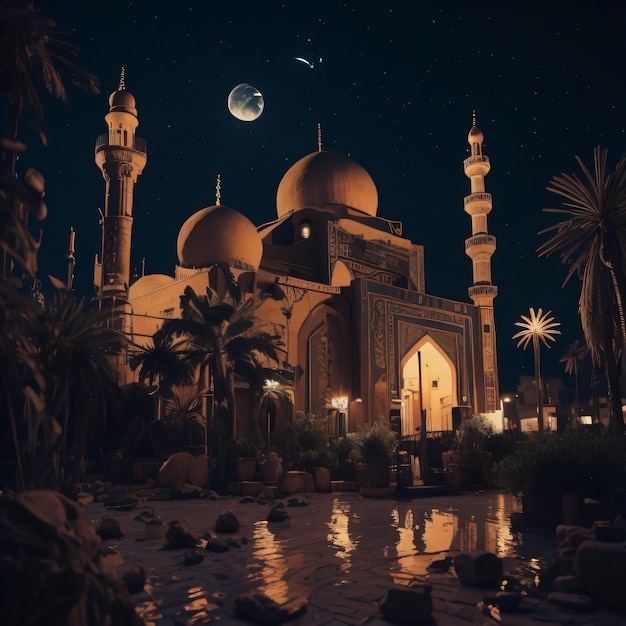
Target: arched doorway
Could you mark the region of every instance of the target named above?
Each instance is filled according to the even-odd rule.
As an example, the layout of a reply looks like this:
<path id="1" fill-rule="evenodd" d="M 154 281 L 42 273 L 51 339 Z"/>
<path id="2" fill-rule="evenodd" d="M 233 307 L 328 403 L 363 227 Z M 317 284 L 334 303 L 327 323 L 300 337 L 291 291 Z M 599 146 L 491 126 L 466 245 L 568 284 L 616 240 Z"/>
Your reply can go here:
<path id="1" fill-rule="evenodd" d="M 426 432 L 453 430 L 452 407 L 458 405 L 457 392 L 457 373 L 454 365 L 448 356 L 431 336 L 425 335 L 402 360 L 400 370 L 402 374 L 401 385 L 401 418 L 403 435 L 415 434 L 421 427 L 422 421 L 420 414 L 420 408 L 425 412 Z"/>

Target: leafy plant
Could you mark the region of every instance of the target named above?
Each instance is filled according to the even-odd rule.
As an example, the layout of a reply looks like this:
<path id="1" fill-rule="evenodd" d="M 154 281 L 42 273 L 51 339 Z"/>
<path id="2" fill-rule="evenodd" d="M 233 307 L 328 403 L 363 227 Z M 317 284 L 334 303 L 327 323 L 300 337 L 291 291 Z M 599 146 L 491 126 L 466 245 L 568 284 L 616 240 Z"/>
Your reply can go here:
<path id="1" fill-rule="evenodd" d="M 328 443 L 327 418 L 302 411 L 296 411 L 294 419 L 289 428 L 288 439 L 289 460 L 292 467 L 303 471 L 310 471 L 313 466 L 321 464 L 327 452 Z"/>
<path id="2" fill-rule="evenodd" d="M 485 450 L 485 439 L 494 435 L 493 427 L 484 415 L 476 414 L 462 421 L 456 433 L 456 445 L 459 450 Z"/>
<path id="3" fill-rule="evenodd" d="M 515 451 L 498 462 L 494 470 L 494 480 L 496 485 L 506 489 L 520 499 L 526 496 L 547 496 L 558 498 L 565 493 L 601 499 L 618 508 L 623 506 L 624 487 L 626 483 L 626 460 L 623 453 L 623 445 L 611 431 L 602 427 L 575 425 L 563 431 L 536 433 L 518 444 Z"/>
<path id="4" fill-rule="evenodd" d="M 329 453 L 333 460 L 331 467 L 331 471 L 334 478 L 341 480 L 353 480 L 355 475 L 354 463 L 352 458 L 354 445 L 350 437 L 331 438 L 329 442 Z"/>
<path id="5" fill-rule="evenodd" d="M 397 434 L 392 430 L 389 421 L 380 419 L 370 424 L 359 426 L 355 432 L 347 434 L 353 445 L 353 455 L 356 461 L 366 461 L 369 457 L 382 455 L 383 456 L 391 456 L 395 452 L 398 442 Z"/>
<path id="6" fill-rule="evenodd" d="M 252 433 L 246 435 L 241 437 L 234 443 L 233 450 L 233 454 L 234 458 L 253 458 L 260 459 L 262 455 L 262 447 L 256 435 Z"/>

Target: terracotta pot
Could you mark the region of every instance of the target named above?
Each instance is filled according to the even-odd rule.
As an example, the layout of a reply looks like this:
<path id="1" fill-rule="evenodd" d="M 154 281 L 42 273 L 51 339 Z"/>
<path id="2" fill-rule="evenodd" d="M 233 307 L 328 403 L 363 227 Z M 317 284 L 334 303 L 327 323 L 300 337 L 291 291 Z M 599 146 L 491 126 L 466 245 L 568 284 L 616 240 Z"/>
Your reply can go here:
<path id="1" fill-rule="evenodd" d="M 367 464 L 369 477 L 368 482 L 368 487 L 387 487 L 389 484 L 389 474 L 390 458 L 386 455 L 374 455 L 367 458 Z"/>
<path id="2" fill-rule="evenodd" d="M 239 481 L 250 481 L 254 480 L 256 472 L 257 462 L 255 457 L 242 457 L 237 460 L 237 472 Z"/>
<path id="3" fill-rule="evenodd" d="M 282 471 L 282 461 L 273 459 L 269 459 L 260 464 L 261 473 L 263 482 L 277 482 Z"/>
<path id="4" fill-rule="evenodd" d="M 369 480 L 369 474 L 368 467 L 366 463 L 356 463 L 355 466 L 356 479 L 356 483 L 358 487 L 364 486 L 368 486 Z"/>
<path id="5" fill-rule="evenodd" d="M 302 493 L 314 491 L 315 487 L 313 477 L 310 473 L 302 471 L 288 471 L 281 474 L 278 480 L 278 489 L 280 493 L 287 494 Z"/>
<path id="6" fill-rule="evenodd" d="M 325 467 L 313 467 L 312 470 L 315 486 L 316 491 L 321 492 L 327 492 L 331 491 L 331 476 L 329 468 Z"/>

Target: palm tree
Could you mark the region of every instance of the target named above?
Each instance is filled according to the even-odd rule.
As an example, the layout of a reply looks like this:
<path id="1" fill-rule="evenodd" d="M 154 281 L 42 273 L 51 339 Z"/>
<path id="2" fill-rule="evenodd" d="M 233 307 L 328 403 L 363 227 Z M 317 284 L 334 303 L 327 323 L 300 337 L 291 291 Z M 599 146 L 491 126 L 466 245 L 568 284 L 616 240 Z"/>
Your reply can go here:
<path id="1" fill-rule="evenodd" d="M 566 215 L 566 219 L 541 231 L 540 234 L 552 233 L 552 237 L 538 248 L 538 254 L 543 257 L 556 253 L 568 268 L 564 283 L 576 274 L 581 281 L 579 308 L 585 340 L 595 364 L 604 363 L 609 388 L 610 422 L 618 434 L 624 432 L 619 374 L 626 330 L 624 319 L 624 299 L 626 295 L 626 156 L 622 157 L 611 174 L 606 171 L 606 150 L 596 147 L 594 151 L 594 169 L 592 174 L 579 157 L 575 157 L 583 173 L 582 181 L 576 174 L 554 176 L 547 189 L 565 199 L 562 208 L 548 208 L 544 211 Z"/>
<path id="2" fill-rule="evenodd" d="M 65 87 L 58 66 L 62 66 L 71 73 L 73 82 L 82 88 L 95 94 L 99 94 L 99 84 L 96 77 L 80 68 L 72 61 L 80 52 L 76 46 L 69 42 L 65 35 L 55 30 L 56 21 L 36 15 L 32 0 L 17 0 L 3 3 L 0 19 L 0 90 L 8 99 L 11 113 L 10 128 L 10 138 L 17 139 L 19 120 L 22 114 L 25 101 L 29 102 L 38 117 L 43 117 L 43 109 L 33 81 L 34 67 L 39 67 L 45 88 L 56 97 L 66 103 L 67 99 Z"/>
<path id="3" fill-rule="evenodd" d="M 0 456 L 5 462 L 9 459 L 14 458 L 16 487 L 19 493 L 26 488 L 26 476 L 32 475 L 27 457 L 32 456 L 33 448 L 29 448 L 28 444 L 35 441 L 41 430 L 52 440 L 57 437 L 56 428 L 45 428 L 48 424 L 45 400 L 46 381 L 38 359 L 38 348 L 33 339 L 30 329 L 35 323 L 40 312 L 33 299 L 25 297 L 6 281 L 0 281 L 0 322 L 2 329 L 0 336 L 0 410 L 4 417 L 0 422 Z"/>
<path id="4" fill-rule="evenodd" d="M 265 378 L 265 369 L 262 357 L 278 362 L 283 343 L 280 334 L 263 330 L 265 324 L 255 315 L 264 300 L 256 296 L 242 302 L 240 290 L 231 289 L 223 299 L 211 287 L 207 287 L 205 295 L 198 295 L 189 285 L 181 298 L 182 318 L 169 320 L 163 326 L 163 332 L 188 339 L 189 345 L 188 361 L 199 367 L 199 381 L 205 381 L 210 374 L 213 390 L 212 452 L 216 451 L 236 435 L 234 412 L 235 399 L 234 392 L 235 375 L 250 383 L 251 392 L 261 392 Z"/>
<path id="5" fill-rule="evenodd" d="M 193 370 L 185 359 L 186 340 L 176 340 L 171 334 L 167 333 L 161 328 L 156 331 L 148 344 L 130 342 L 135 351 L 129 359 L 129 365 L 132 371 L 138 370 L 138 380 L 142 383 L 147 382 L 151 388 L 158 382 L 158 388 L 155 394 L 155 410 L 157 422 L 160 418 L 163 395 L 173 384 L 191 383 L 193 375 Z"/>
<path id="6" fill-rule="evenodd" d="M 72 457 L 77 461 L 82 458 L 89 440 L 97 439 L 106 421 L 118 415 L 121 404 L 121 394 L 115 373 L 108 358 L 109 348 L 119 343 L 119 334 L 103 327 L 104 314 L 96 309 L 88 309 L 83 300 L 78 302 L 70 292 L 63 292 L 45 301 L 42 309 L 30 298 L 22 297 L 8 283 L 0 281 L 0 291 L 3 331 L 0 335 L 0 405 L 9 418 L 1 424 L 3 438 L 10 436 L 15 451 L 17 489 L 22 490 L 27 486 L 58 488 L 62 479 L 64 462 Z"/>
<path id="7" fill-rule="evenodd" d="M 9 137 L 0 139 L 0 188 L 3 192 L 0 204 L 0 237 L 7 245 L 0 256 L 0 277 L 7 278 L 11 275 L 16 263 L 33 278 L 36 271 L 36 254 L 39 244 L 27 230 L 28 212 L 35 214 L 38 219 L 45 218 L 46 208 L 43 202 L 43 178 L 35 169 L 29 169 L 21 183 L 16 176 L 16 155 L 27 148 L 17 140 L 19 122 L 24 109 L 24 105 L 27 100 L 38 117 L 43 117 L 43 110 L 33 79 L 35 68 L 39 68 L 45 88 L 57 98 L 67 102 L 66 91 L 58 67 L 63 66 L 71 73 L 73 81 L 79 86 L 95 94 L 99 93 L 98 82 L 94 76 L 78 67 L 72 60 L 80 51 L 61 34 L 55 31 L 55 21 L 37 16 L 31 0 L 15 0 L 11 2 L 2 2 L 0 14 L 0 95 L 7 98 L 10 111 Z M 46 143 L 45 135 L 40 132 L 42 141 Z"/>
<path id="8" fill-rule="evenodd" d="M 112 352 L 119 343 L 120 337 L 118 333 L 106 327 L 106 312 L 89 306 L 84 300 L 77 300 L 72 292 L 60 292 L 46 301 L 37 322 L 31 330 L 33 339 L 38 351 L 38 360 L 46 381 L 45 397 L 49 419 L 60 431 L 60 438 L 47 449 L 43 446 L 43 452 L 50 457 L 51 463 L 43 466 L 39 474 L 40 485 L 58 488 L 62 477 L 61 469 L 65 460 L 72 457 L 76 460 L 82 459 L 89 441 L 97 442 L 99 434 L 103 432 L 107 421 L 120 415 L 122 400 L 118 377 L 110 359 Z"/>
<path id="9" fill-rule="evenodd" d="M 540 307 L 536 313 L 533 308 L 529 308 L 529 316 L 521 315 L 522 322 L 515 322 L 515 325 L 523 328 L 511 338 L 518 339 L 517 347 L 521 347 L 525 350 L 532 340 L 534 352 L 535 376 L 535 381 L 537 400 L 538 428 L 542 432 L 544 428 L 543 419 L 543 391 L 540 366 L 540 344 L 543 343 L 546 347 L 550 348 L 549 341 L 555 341 L 555 336 L 561 333 L 555 328 L 561 325 L 559 322 L 555 322 L 550 310 L 544 314 Z"/>
<path id="10" fill-rule="evenodd" d="M 587 346 L 579 340 L 576 340 L 568 346 L 568 348 L 559 361 L 564 364 L 565 373 L 574 377 L 575 391 L 575 410 L 576 420 L 580 419 L 579 396 L 579 391 L 578 376 L 581 367 L 581 363 L 588 351 Z"/>
<path id="11" fill-rule="evenodd" d="M 164 398 L 166 419 L 180 427 L 182 443 L 185 447 L 193 446 L 195 449 L 198 444 L 196 438 L 192 436 L 194 432 L 194 424 L 200 425 L 204 433 L 204 450 L 207 454 L 208 444 L 208 438 L 207 421 L 201 410 L 201 402 L 210 394 L 211 389 L 207 387 L 197 391 L 192 387 L 175 385 L 170 387 L 167 394 Z"/>

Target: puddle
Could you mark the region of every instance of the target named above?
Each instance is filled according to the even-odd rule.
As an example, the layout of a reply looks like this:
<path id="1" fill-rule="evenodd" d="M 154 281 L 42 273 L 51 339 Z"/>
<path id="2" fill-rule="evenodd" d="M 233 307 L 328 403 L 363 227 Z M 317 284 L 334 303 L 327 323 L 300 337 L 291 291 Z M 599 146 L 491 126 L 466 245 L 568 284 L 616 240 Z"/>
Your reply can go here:
<path id="1" fill-rule="evenodd" d="M 177 606 L 176 614 L 190 624 L 221 621 L 237 595 L 253 590 L 263 593 L 281 605 L 297 597 L 317 598 L 313 603 L 341 594 L 349 605 L 371 589 L 372 598 L 366 597 L 363 606 L 369 610 L 379 599 L 377 595 L 388 584 L 410 585 L 416 582 L 432 581 L 434 575 L 446 574 L 455 554 L 461 551 L 486 550 L 511 561 L 515 577 L 536 586 L 547 559 L 543 554 L 552 555 L 549 543 L 532 544 L 529 539 L 510 533 L 510 514 L 522 508 L 510 494 L 487 493 L 410 499 L 364 498 L 357 493 L 315 494 L 307 507 L 292 509 L 289 524 L 273 524 L 259 518 L 260 509 L 242 508 L 242 533 L 249 541 L 239 550 L 212 556 L 196 569 L 172 565 L 154 570 L 144 598 L 137 605 L 138 612 L 148 625 L 162 626 L 165 615 Z"/>

